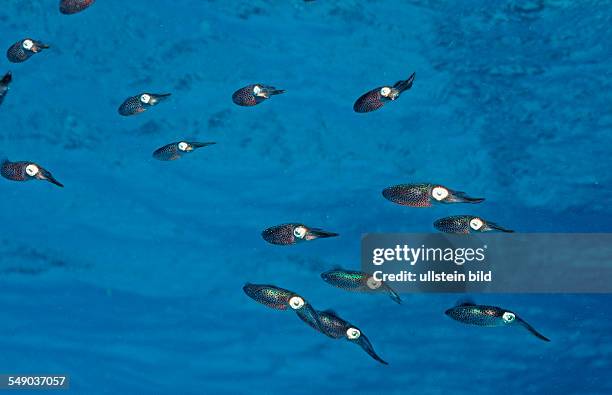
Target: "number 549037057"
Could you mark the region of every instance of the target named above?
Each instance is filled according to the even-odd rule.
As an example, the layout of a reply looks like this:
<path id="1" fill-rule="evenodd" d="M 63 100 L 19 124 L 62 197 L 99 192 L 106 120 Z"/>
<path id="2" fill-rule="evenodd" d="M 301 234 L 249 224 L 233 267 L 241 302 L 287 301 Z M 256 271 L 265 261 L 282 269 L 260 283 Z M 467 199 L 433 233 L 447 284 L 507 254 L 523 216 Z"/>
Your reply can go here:
<path id="1" fill-rule="evenodd" d="M 34 375 L 24 375 L 14 376 L 6 375 L 6 381 L 4 381 L 6 387 L 64 387 L 67 383 L 66 376 L 56 376 Z"/>

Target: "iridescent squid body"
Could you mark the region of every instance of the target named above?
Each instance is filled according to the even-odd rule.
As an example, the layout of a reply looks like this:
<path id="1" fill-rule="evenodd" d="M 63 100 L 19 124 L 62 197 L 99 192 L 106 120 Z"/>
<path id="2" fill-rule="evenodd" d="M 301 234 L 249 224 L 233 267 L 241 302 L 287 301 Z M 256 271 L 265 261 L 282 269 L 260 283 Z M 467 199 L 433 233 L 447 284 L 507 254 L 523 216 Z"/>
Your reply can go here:
<path id="1" fill-rule="evenodd" d="M 242 88 L 234 92 L 232 96 L 232 99 L 234 103 L 240 106 L 254 106 L 270 98 L 271 96 L 281 94 L 287 92 L 284 90 L 279 90 L 274 87 L 261 84 L 253 84 Z"/>
<path id="2" fill-rule="evenodd" d="M 244 285 L 243 290 L 250 298 L 270 308 L 283 311 L 292 310 L 303 320 L 312 324 L 315 328 L 320 328 L 319 319 L 315 311 L 309 303 L 301 296 L 293 292 L 273 285 L 255 284 L 248 283 Z"/>
<path id="3" fill-rule="evenodd" d="M 458 216 L 453 216 L 442 218 L 434 222 L 434 227 L 441 232 L 455 234 L 463 234 L 478 233 L 494 231 L 512 233 L 515 231 L 504 228 L 497 224 L 486 220 L 480 217 L 465 215 L 456 215 Z"/>
<path id="4" fill-rule="evenodd" d="M 399 304 L 401 300 L 400 296 L 388 285 L 381 281 L 377 280 L 370 274 L 358 271 L 350 271 L 342 269 L 335 269 L 322 273 L 321 276 L 324 281 L 333 286 L 347 291 L 364 292 L 381 292 L 388 293 L 392 300 Z"/>
<path id="5" fill-rule="evenodd" d="M 311 228 L 303 224 L 295 223 L 290 223 L 271 227 L 263 231 L 262 234 L 263 239 L 269 243 L 279 245 L 290 245 L 305 241 L 308 241 L 320 238 L 326 238 L 339 236 L 337 233 L 330 232 L 317 228 Z"/>
<path id="6" fill-rule="evenodd" d="M 49 48 L 49 46 L 39 41 L 27 38 L 17 42 L 10 47 L 7 51 L 7 57 L 10 62 L 17 63 L 25 62 L 27 60 L 35 54 L 40 52 L 45 49 Z"/>
<path id="7" fill-rule="evenodd" d="M 378 356 L 369 340 L 358 327 L 342 319 L 335 312 L 327 310 L 329 311 L 317 311 L 316 313 L 319 319 L 319 323 L 309 320 L 305 317 L 301 316 L 300 318 L 313 328 L 329 337 L 336 339 L 344 339 L 350 342 L 358 345 L 374 359 L 383 364 L 387 365 L 388 363 Z"/>
<path id="8" fill-rule="evenodd" d="M 172 161 L 180 158 L 184 155 L 192 152 L 197 149 L 215 144 L 217 143 L 212 142 L 195 142 L 181 141 L 168 144 L 154 151 L 153 156 L 156 159 L 163 161 Z"/>
<path id="9" fill-rule="evenodd" d="M 1 105 L 4 100 L 5 96 L 7 95 L 9 90 L 9 86 L 12 81 L 12 75 L 9 71 L 0 81 L 0 103 Z"/>
<path id="10" fill-rule="evenodd" d="M 5 178 L 14 181 L 19 181 L 44 180 L 52 183 L 60 187 L 64 186 L 52 176 L 52 174 L 41 166 L 33 162 L 21 161 L 15 163 L 5 159 L 2 163 L 0 169 L 0 174 Z"/>
<path id="11" fill-rule="evenodd" d="M 84 10 L 93 4 L 96 0 L 60 0 L 59 7 L 61 14 L 74 14 L 80 12 Z"/>
<path id="12" fill-rule="evenodd" d="M 353 108 L 356 113 L 365 113 L 374 111 L 379 109 L 382 107 L 388 102 L 397 100 L 403 92 L 408 90 L 412 87 L 415 77 L 415 72 L 406 80 L 401 80 L 397 82 L 392 86 L 384 86 L 376 88 L 364 94 L 355 101 Z"/>
<path id="13" fill-rule="evenodd" d="M 515 313 L 495 306 L 477 305 L 471 302 L 465 302 L 447 310 L 444 314 L 455 320 L 465 324 L 475 325 L 485 327 L 492 327 L 513 326 L 518 325 L 522 326 L 539 339 L 549 342 L 549 339 L 537 331 L 530 325 Z"/>
<path id="14" fill-rule="evenodd" d="M 170 93 L 164 94 L 142 93 L 135 96 L 130 97 L 124 101 L 121 105 L 118 110 L 119 114 L 123 116 L 130 116 L 139 114 L 144 112 L 148 109 L 158 104 L 162 101 L 168 98 L 171 94 Z"/>
<path id="15" fill-rule="evenodd" d="M 383 197 L 392 202 L 401 205 L 413 207 L 430 207 L 435 204 L 466 203 L 480 203 L 486 199 L 482 198 L 475 198 L 467 196 L 465 192 L 455 191 L 442 185 L 422 183 L 424 184 L 402 184 L 385 188 L 382 193 Z"/>

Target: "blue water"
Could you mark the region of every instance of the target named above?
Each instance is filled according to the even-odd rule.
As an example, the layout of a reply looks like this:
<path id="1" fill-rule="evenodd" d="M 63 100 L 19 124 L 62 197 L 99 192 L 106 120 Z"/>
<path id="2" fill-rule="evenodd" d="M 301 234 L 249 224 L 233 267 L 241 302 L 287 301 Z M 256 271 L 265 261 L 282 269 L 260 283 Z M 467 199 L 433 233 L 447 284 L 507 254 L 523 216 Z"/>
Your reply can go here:
<path id="1" fill-rule="evenodd" d="M 0 151 L 11 160 L 36 160 L 67 186 L 63 190 L 45 182 L 0 182 L 0 373 L 69 373 L 72 394 L 207 394 L 211 393 L 320 394 L 611 394 L 612 295 L 482 295 L 476 301 L 512 308 L 553 341 L 545 344 L 518 328 L 480 328 L 458 324 L 442 314 L 457 301 L 457 295 L 405 295 L 401 306 L 382 296 L 345 293 L 322 282 L 318 274 L 336 265 L 358 269 L 360 236 L 368 232 L 431 232 L 434 219 L 466 209 L 447 206 L 421 210 L 392 205 L 379 194 L 385 186 L 414 181 L 437 182 L 488 198 L 486 204 L 469 207 L 472 212 L 522 232 L 610 232 L 612 208 L 612 73 L 612 2 L 555 0 L 462 1 L 252 0 L 98 1 L 85 12 L 67 17 L 57 11 L 57 1 L 4 0 L 0 12 L 0 39 L 5 48 L 28 35 L 52 46 L 21 65 L 0 60 L 0 74 L 12 69 L 14 81 L 0 111 Z M 332 309 L 361 328 L 390 366 L 379 365 L 354 344 L 328 338 L 310 329 L 289 312 L 272 311 L 248 298 L 241 289 L 244 282 L 269 283 L 298 292 L 319 309 Z M 287 222 L 301 222 L 341 233 L 338 238 L 286 247 L 268 245 L 259 234 L 266 227 Z M 367 90 L 408 77 L 416 70 L 415 87 L 376 113 L 354 114 L 352 102 Z M 237 107 L 230 101 L 233 90 L 260 81 L 288 91 L 252 109 Z M 135 118 L 119 117 L 117 107 L 127 97 L 145 91 L 174 93 L 168 101 Z M 218 142 L 176 162 L 155 162 L 150 153 L 161 145 L 186 138 Z"/>

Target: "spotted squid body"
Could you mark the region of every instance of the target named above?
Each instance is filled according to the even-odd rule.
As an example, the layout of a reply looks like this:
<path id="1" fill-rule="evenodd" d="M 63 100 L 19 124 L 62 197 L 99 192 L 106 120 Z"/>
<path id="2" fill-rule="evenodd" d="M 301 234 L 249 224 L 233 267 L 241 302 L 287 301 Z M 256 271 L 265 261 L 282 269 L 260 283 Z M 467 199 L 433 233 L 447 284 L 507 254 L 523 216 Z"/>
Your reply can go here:
<path id="1" fill-rule="evenodd" d="M 300 223 L 289 223 L 271 227 L 263 231 L 262 234 L 263 239 L 269 243 L 279 245 L 290 245 L 305 241 L 309 241 L 321 238 L 329 238 L 338 236 L 337 233 L 330 232 L 317 228 L 312 228 Z"/>
<path id="2" fill-rule="evenodd" d="M 171 161 L 176 160 L 187 154 L 192 152 L 197 149 L 200 148 L 216 144 L 217 143 L 211 142 L 195 142 L 182 141 L 178 142 L 171 143 L 159 148 L 153 152 L 153 158 L 163 161 Z"/>
<path id="3" fill-rule="evenodd" d="M 50 172 L 39 165 L 33 162 L 24 161 L 12 162 L 6 159 L 2 161 L 0 168 L 0 175 L 5 178 L 12 181 L 19 181 L 21 182 L 35 180 L 42 180 L 47 181 L 60 187 L 63 187 L 63 184 L 56 180 Z"/>
<path id="4" fill-rule="evenodd" d="M 45 49 L 49 48 L 49 46 L 39 41 L 30 38 L 26 38 L 17 42 L 10 47 L 7 51 L 7 57 L 10 62 L 15 63 L 19 63 L 24 62 L 34 55 L 40 52 Z"/>
<path id="5" fill-rule="evenodd" d="M 257 105 L 268 99 L 272 96 L 281 94 L 287 92 L 284 90 L 276 89 L 275 87 L 262 84 L 252 84 L 239 89 L 233 93 L 232 100 L 236 105 L 249 107 Z"/>
<path id="6" fill-rule="evenodd" d="M 518 325 L 527 329 L 528 331 L 541 340 L 549 342 L 550 340 L 536 330 L 514 312 L 495 306 L 477 305 L 471 302 L 465 302 L 447 310 L 445 314 L 451 318 L 461 323 L 486 327 L 491 327 L 514 326 Z"/>
<path id="7" fill-rule="evenodd" d="M 342 269 L 335 269 L 322 273 L 321 276 L 324 281 L 333 286 L 347 291 L 364 292 L 380 292 L 389 294 L 392 300 L 399 304 L 402 301 L 400 297 L 390 286 L 383 282 L 377 280 L 370 274 L 358 271 L 350 271 Z"/>
<path id="8" fill-rule="evenodd" d="M 421 184 L 402 184 L 385 188 L 382 193 L 383 197 L 392 202 L 400 205 L 414 207 L 430 207 L 435 204 L 468 203 L 480 203 L 486 199 L 482 198 L 474 198 L 469 196 L 464 192 L 456 191 L 438 184 L 430 184 L 425 183 Z"/>
<path id="9" fill-rule="evenodd" d="M 152 107 L 167 99 L 171 95 L 170 93 L 164 94 L 145 93 L 141 93 L 141 94 L 127 98 L 120 106 L 118 109 L 118 113 L 123 116 L 131 116 L 143 113 Z"/>
<path id="10" fill-rule="evenodd" d="M 312 322 L 315 327 L 320 327 L 319 319 L 315 311 L 309 303 L 301 296 L 293 292 L 273 285 L 256 284 L 246 283 L 243 288 L 245 294 L 254 300 L 272 309 L 285 311 L 289 309 L 295 311 L 300 318 L 307 322 Z"/>
<path id="11" fill-rule="evenodd" d="M 465 215 L 459 215 L 455 216 L 452 216 L 439 219 L 434 222 L 434 228 L 444 233 L 459 234 L 464 234 L 488 232 L 495 231 L 509 233 L 515 232 L 512 230 L 504 228 L 497 224 L 486 220 L 480 217 Z"/>
<path id="12" fill-rule="evenodd" d="M 406 80 L 401 80 L 397 82 L 392 86 L 384 86 L 376 88 L 364 94 L 355 101 L 353 108 L 356 113 L 365 113 L 374 111 L 379 109 L 389 102 L 397 100 L 403 92 L 407 91 L 412 87 L 415 77 L 415 72 Z"/>
<path id="13" fill-rule="evenodd" d="M 378 356 L 369 340 L 358 327 L 342 319 L 333 311 L 328 310 L 326 311 L 317 311 L 319 322 L 312 321 L 308 320 L 308 317 L 299 317 L 313 328 L 331 338 L 336 339 L 344 339 L 350 342 L 358 345 L 375 360 L 383 364 L 388 365 L 388 363 Z"/>
<path id="14" fill-rule="evenodd" d="M 80 12 L 86 9 L 92 5 L 96 0 L 60 0 L 59 5 L 59 9 L 61 13 L 66 15 L 75 14 Z"/>

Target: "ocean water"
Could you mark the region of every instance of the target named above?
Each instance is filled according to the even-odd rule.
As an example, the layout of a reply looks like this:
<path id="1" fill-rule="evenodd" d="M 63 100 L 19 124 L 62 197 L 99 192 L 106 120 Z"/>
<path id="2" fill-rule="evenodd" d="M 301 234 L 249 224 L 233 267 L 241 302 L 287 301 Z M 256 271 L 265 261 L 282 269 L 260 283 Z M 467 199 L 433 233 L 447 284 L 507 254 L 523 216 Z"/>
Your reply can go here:
<path id="1" fill-rule="evenodd" d="M 486 203 L 468 209 L 521 232 L 612 232 L 612 104 L 612 1 L 529 0 L 471 1 L 395 0 L 318 0 L 98 1 L 79 15 L 60 15 L 56 0 L 4 0 L 0 12 L 0 39 L 5 48 L 28 36 L 52 46 L 19 65 L 0 59 L 0 74 L 12 70 L 13 84 L 0 109 L 0 151 L 6 158 L 39 162 L 66 186 L 63 190 L 45 182 L 15 183 L 0 178 L 0 374 L 69 373 L 72 393 L 88 394 L 497 394 L 612 394 L 612 297 L 608 295 L 474 295 L 479 303 L 500 305 L 517 312 L 553 341 L 545 343 L 516 328 L 480 328 L 457 324 L 442 313 L 457 302 L 458 295 L 405 295 L 400 306 L 383 296 L 347 293 L 324 284 L 318 274 L 335 266 L 358 269 L 361 235 L 370 232 L 433 232 L 433 219 L 467 210 L 453 206 L 419 210 L 391 204 L 380 196 L 382 188 L 399 183 L 432 181 L 487 197 Z M 241 289 L 246 282 L 274 284 L 300 293 L 318 309 L 331 309 L 360 327 L 389 366 L 378 364 L 357 346 L 316 333 L 289 312 L 272 311 L 248 298 Z M 259 235 L 264 228 L 285 222 L 300 222 L 340 233 L 340 237 L 287 247 L 268 245 Z M 352 102 L 367 90 L 408 77 L 416 71 L 414 88 L 380 110 L 366 115 L 353 113 Z M 251 109 L 233 105 L 230 95 L 240 87 L 259 81 L 288 91 Z M 159 146 L 186 138 L 218 142 L 176 162 L 157 162 L 150 155 Z M 171 99 L 136 117 L 119 117 L 116 109 L 126 97 L 143 92 L 172 92 Z"/>

